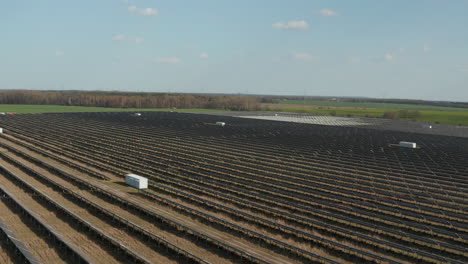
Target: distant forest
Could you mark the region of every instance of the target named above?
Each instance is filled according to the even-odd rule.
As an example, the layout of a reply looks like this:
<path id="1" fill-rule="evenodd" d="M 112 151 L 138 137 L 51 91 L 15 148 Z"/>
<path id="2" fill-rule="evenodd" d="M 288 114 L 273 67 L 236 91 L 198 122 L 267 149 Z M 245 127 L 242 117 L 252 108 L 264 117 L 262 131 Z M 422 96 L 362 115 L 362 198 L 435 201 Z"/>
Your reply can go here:
<path id="1" fill-rule="evenodd" d="M 5 90 L 0 92 L 0 104 L 22 104 L 45 105 L 85 106 L 98 107 L 125 108 L 196 108 L 215 109 L 239 111 L 260 110 L 260 104 L 255 97 L 245 96 L 223 95 L 207 95 L 142 93 L 116 92 L 84 91 L 42 91 L 20 90 Z"/>
<path id="2" fill-rule="evenodd" d="M 393 103 L 450 107 L 468 108 L 468 103 L 460 102 L 431 101 L 404 99 L 384 99 L 344 97 L 294 96 L 243 95 L 209 94 L 178 94 L 156 93 L 130 92 L 106 91 L 43 91 L 21 90 L 0 90 L 0 104 L 22 104 L 45 105 L 83 106 L 98 107 L 125 108 L 197 108 L 242 111 L 247 111 L 262 110 L 262 103 L 277 103 L 283 100 L 309 100 L 320 101 L 385 103 Z"/>

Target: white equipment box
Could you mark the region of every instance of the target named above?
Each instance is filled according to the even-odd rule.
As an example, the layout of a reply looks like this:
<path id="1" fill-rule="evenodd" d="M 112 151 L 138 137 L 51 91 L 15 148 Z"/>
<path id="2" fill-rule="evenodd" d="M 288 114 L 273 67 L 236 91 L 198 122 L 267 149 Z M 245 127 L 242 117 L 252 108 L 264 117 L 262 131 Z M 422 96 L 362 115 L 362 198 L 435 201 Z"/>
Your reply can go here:
<path id="1" fill-rule="evenodd" d="M 135 188 L 140 189 L 144 189 L 148 188 L 148 179 L 134 174 L 126 174 L 125 176 L 125 180 L 126 184 Z"/>
<path id="2" fill-rule="evenodd" d="M 416 148 L 416 146 L 417 148 L 416 143 L 410 142 L 400 141 L 399 144 L 400 147 L 412 148 Z"/>

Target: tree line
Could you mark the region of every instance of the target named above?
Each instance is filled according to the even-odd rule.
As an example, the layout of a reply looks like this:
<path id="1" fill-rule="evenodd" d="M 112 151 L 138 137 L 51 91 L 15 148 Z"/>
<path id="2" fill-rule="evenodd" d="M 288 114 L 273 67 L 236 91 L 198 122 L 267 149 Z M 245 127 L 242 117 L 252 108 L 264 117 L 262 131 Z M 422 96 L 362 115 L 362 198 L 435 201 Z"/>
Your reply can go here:
<path id="1" fill-rule="evenodd" d="M 87 106 L 92 107 L 129 108 L 198 108 L 228 110 L 240 111 L 259 110 L 260 104 L 256 97 L 227 95 L 210 95 L 147 93 L 113 92 L 91 91 L 43 91 L 21 90 L 5 90 L 0 92 L 0 104 L 22 104 L 45 105 Z"/>

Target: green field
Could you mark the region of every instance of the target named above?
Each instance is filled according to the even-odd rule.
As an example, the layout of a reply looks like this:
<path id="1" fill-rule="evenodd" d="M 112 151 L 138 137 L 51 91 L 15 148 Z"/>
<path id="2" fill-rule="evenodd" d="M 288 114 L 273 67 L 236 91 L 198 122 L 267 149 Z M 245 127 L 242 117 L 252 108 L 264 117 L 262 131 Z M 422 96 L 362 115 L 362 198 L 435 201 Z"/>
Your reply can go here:
<path id="1" fill-rule="evenodd" d="M 222 110 L 206 109 L 158 109 L 154 108 L 150 109 L 124 108 L 115 108 L 93 107 L 70 106 L 48 105 L 26 105 L 4 104 L 0 104 L 0 112 L 5 112 L 28 113 L 41 113 L 74 112 L 111 112 L 134 111 L 164 111 L 187 112 L 218 112 Z"/>
<path id="2" fill-rule="evenodd" d="M 468 108 L 462 108 L 448 107 L 425 105 L 408 104 L 386 103 L 356 102 L 341 102 L 329 101 L 297 100 L 281 100 L 277 102 L 280 104 L 301 105 L 317 106 L 328 107 L 335 107 L 358 108 L 368 108 L 381 109 L 404 110 L 412 110 L 441 111 L 468 111 Z"/>
<path id="3" fill-rule="evenodd" d="M 332 109 L 303 108 L 273 107 L 268 108 L 270 111 L 287 112 L 309 113 L 313 114 L 332 115 L 342 116 L 365 117 L 371 117 L 382 118 L 386 111 L 395 111 L 401 109 L 346 109 L 342 108 Z M 462 111 L 435 111 L 423 110 L 418 112 L 420 112 L 421 116 L 415 119 L 405 118 L 400 118 L 400 120 L 411 120 L 421 122 L 435 123 L 457 125 L 463 125 L 468 126 L 468 110 Z"/>

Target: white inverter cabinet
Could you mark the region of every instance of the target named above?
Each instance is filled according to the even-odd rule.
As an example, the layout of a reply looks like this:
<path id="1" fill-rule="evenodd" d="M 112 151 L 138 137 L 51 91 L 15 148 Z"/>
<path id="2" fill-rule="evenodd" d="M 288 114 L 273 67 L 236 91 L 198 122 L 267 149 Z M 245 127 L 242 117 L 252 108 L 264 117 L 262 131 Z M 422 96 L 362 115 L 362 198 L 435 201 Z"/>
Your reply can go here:
<path id="1" fill-rule="evenodd" d="M 140 189 L 144 189 L 148 188 L 148 179 L 138 175 L 132 174 L 126 174 L 125 176 L 125 180 L 126 184 L 135 188 Z"/>
<path id="2" fill-rule="evenodd" d="M 399 144 L 400 147 L 412 148 L 416 148 L 417 147 L 416 143 L 412 142 L 410 142 L 400 141 Z"/>

